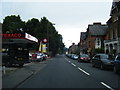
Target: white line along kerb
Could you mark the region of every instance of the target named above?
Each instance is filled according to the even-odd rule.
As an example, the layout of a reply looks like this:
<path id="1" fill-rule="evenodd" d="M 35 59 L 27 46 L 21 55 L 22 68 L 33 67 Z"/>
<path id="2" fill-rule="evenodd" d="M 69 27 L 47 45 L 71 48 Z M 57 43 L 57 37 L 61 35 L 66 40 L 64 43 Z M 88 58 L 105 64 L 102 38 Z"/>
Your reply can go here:
<path id="1" fill-rule="evenodd" d="M 82 69 L 78 67 L 79 70 L 88 75 L 91 75 Z"/>
<path id="2" fill-rule="evenodd" d="M 115 90 L 103 82 L 100 83 L 111 90 Z"/>

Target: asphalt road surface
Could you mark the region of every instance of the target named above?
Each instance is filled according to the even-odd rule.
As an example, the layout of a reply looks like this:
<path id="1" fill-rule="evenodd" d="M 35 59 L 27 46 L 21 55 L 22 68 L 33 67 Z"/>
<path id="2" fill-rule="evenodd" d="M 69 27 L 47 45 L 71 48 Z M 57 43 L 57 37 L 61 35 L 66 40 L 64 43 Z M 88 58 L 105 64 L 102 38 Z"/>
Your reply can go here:
<path id="1" fill-rule="evenodd" d="M 52 61 L 47 64 L 43 69 L 35 74 L 30 78 L 28 79 L 16 88 L 101 88 L 99 89 L 104 88 L 109 90 L 115 90 L 119 88 L 120 90 L 120 76 L 115 74 L 112 70 L 101 70 L 97 68 L 93 68 L 91 64 L 92 63 L 82 63 L 78 62 L 75 60 L 70 59 L 63 55 L 59 55 L 54 58 L 52 58 Z"/>

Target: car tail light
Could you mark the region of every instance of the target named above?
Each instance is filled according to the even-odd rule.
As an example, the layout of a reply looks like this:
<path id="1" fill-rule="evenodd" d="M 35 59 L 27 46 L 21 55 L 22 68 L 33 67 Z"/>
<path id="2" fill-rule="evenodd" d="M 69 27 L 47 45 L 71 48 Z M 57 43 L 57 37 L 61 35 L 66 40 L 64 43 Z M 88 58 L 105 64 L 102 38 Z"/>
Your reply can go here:
<path id="1" fill-rule="evenodd" d="M 81 57 L 81 59 L 85 59 L 83 58 Z"/>

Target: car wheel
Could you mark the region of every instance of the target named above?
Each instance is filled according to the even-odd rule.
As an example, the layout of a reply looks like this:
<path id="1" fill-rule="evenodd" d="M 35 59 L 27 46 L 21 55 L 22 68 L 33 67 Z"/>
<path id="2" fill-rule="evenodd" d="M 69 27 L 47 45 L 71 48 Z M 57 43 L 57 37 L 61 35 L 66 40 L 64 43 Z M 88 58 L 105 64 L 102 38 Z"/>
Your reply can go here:
<path id="1" fill-rule="evenodd" d="M 118 71 L 114 65 L 113 70 L 116 74 L 118 74 Z"/>
<path id="2" fill-rule="evenodd" d="M 24 64 L 24 63 L 22 63 L 18 65 L 20 66 L 18 67 L 22 67 Z"/>

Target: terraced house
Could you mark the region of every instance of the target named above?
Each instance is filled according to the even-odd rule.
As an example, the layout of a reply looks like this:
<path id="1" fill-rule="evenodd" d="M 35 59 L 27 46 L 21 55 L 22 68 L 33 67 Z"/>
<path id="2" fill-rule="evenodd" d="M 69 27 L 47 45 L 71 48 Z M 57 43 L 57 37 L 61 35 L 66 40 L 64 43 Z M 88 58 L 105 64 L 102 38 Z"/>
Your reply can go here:
<path id="1" fill-rule="evenodd" d="M 104 52 L 104 48 L 103 50 L 104 46 L 104 40 L 108 39 L 107 38 L 106 33 L 107 35 L 107 30 L 108 26 L 105 24 L 101 24 L 100 22 L 96 22 L 92 24 L 90 24 L 88 25 L 87 32 L 87 40 L 86 38 L 87 46 L 87 52 L 88 54 L 93 55 L 96 53 L 100 52 Z"/>
<path id="2" fill-rule="evenodd" d="M 108 40 L 106 40 L 104 41 L 105 47 L 105 52 L 110 54 L 114 54 L 114 55 L 118 53 L 120 53 L 120 1 L 118 2 L 113 2 L 110 14 L 111 17 L 110 18 L 107 22 L 108 28 Z"/>
<path id="3" fill-rule="evenodd" d="M 95 53 L 104 52 L 104 40 L 107 40 L 108 38 L 107 34 L 107 30 L 108 26 L 105 24 L 101 24 L 101 22 L 94 22 L 93 24 L 89 24 L 86 32 L 81 32 L 80 43 L 80 52 L 83 53 L 90 54 L 88 55 L 93 56 Z"/>

